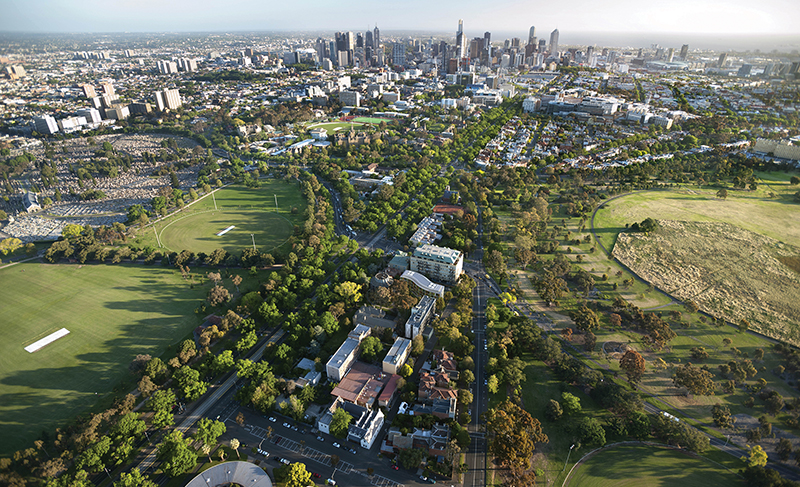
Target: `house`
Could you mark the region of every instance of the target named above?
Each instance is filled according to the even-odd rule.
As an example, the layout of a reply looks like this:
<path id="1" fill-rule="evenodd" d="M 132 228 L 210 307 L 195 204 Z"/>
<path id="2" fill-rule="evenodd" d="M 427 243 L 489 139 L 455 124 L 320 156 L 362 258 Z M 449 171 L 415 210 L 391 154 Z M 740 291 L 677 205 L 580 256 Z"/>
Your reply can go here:
<path id="1" fill-rule="evenodd" d="M 353 318 L 353 322 L 357 325 L 361 325 L 369 327 L 371 329 L 390 329 L 394 330 L 397 325 L 397 318 L 391 319 L 385 319 L 386 313 L 382 310 L 371 306 L 363 305 L 356 313 Z"/>
<path id="2" fill-rule="evenodd" d="M 405 435 L 397 428 L 390 428 L 381 447 L 381 453 L 394 453 L 408 448 L 424 449 L 428 455 L 432 455 L 436 456 L 445 454 L 450 436 L 450 430 L 448 426 L 439 424 L 434 424 L 431 429 L 422 429 L 416 428 L 409 434 Z"/>
<path id="3" fill-rule="evenodd" d="M 342 408 L 353 417 L 353 420 L 348 428 L 347 440 L 357 443 L 362 447 L 366 449 L 370 449 L 382 428 L 384 423 L 384 413 L 380 410 L 371 410 L 355 404 L 346 402 L 338 398 L 334 402 L 317 421 L 317 427 L 321 432 L 330 434 L 330 426 L 333 416 L 337 409 Z"/>

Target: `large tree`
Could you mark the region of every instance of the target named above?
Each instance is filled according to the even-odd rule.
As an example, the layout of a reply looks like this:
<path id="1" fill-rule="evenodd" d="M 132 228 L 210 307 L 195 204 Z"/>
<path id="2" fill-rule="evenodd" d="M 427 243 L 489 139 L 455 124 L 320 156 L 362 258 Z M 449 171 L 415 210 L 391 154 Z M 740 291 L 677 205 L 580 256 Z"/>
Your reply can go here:
<path id="1" fill-rule="evenodd" d="M 288 471 L 285 483 L 285 487 L 306 487 L 314 484 L 312 480 L 312 474 L 306 470 L 306 466 L 304 463 L 296 462 L 288 465 Z"/>
<path id="2" fill-rule="evenodd" d="M 362 357 L 365 361 L 369 362 L 373 362 L 381 352 L 384 348 L 382 343 L 379 338 L 370 336 L 363 339 L 360 346 Z"/>
<path id="3" fill-rule="evenodd" d="M 354 418 L 342 408 L 338 408 L 333 415 L 330 426 L 330 433 L 337 438 L 344 438 L 347 434 L 349 425 Z"/>
<path id="4" fill-rule="evenodd" d="M 535 443 L 548 442 L 548 437 L 542 432 L 541 423 L 522 408 L 507 399 L 498 406 L 487 411 L 484 418 L 486 431 L 492 436 L 489 442 L 489 450 L 497 459 L 501 466 L 518 470 L 527 470 L 535 448 Z"/>
<path id="5" fill-rule="evenodd" d="M 588 331 L 599 327 L 599 320 L 595 312 L 584 305 L 580 308 L 571 312 L 570 315 L 577 328 L 583 331 Z"/>
<path id="6" fill-rule="evenodd" d="M 673 377 L 673 382 L 676 387 L 682 386 L 687 388 L 690 393 L 697 395 L 714 395 L 715 385 L 712 374 L 707 370 L 695 367 L 691 363 L 687 363 L 682 367 L 677 368 Z"/>
<path id="7" fill-rule="evenodd" d="M 114 483 L 114 487 L 157 487 L 157 484 L 153 482 L 146 476 L 142 475 L 138 468 L 133 468 L 130 473 L 123 472 L 120 476 L 120 480 Z"/>
<path id="8" fill-rule="evenodd" d="M 212 446 L 216 444 L 218 438 L 226 431 L 226 427 L 224 423 L 219 421 L 208 419 L 210 418 L 201 418 L 197 424 L 197 430 L 194 436 L 194 440 L 199 442 L 204 445 Z"/>
<path id="9" fill-rule="evenodd" d="M 195 466 L 197 459 L 196 452 L 189 446 L 191 439 L 184 439 L 182 431 L 174 430 L 166 435 L 163 442 L 157 446 L 157 458 L 162 464 L 162 469 L 168 476 L 175 477 L 185 473 Z"/>
<path id="10" fill-rule="evenodd" d="M 645 360 L 637 351 L 630 349 L 625 352 L 625 353 L 620 359 L 620 368 L 625 371 L 627 378 L 630 383 L 637 383 L 641 378 L 645 370 Z"/>

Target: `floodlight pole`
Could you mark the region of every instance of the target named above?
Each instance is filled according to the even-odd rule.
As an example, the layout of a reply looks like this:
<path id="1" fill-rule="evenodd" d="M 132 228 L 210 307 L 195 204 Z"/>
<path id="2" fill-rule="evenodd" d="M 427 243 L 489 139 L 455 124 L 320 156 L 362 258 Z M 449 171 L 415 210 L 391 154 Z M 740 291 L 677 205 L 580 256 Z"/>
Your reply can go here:
<path id="1" fill-rule="evenodd" d="M 571 450 L 574 448 L 575 444 L 572 444 L 568 452 L 568 454 L 567 458 L 565 462 L 564 468 L 562 471 L 562 472 L 565 471 L 569 459 L 570 453 L 571 455 Z"/>
<path id="2" fill-rule="evenodd" d="M 254 239 L 254 234 L 251 233 L 251 236 L 253 244 L 253 249 L 256 250 L 256 247 Z"/>

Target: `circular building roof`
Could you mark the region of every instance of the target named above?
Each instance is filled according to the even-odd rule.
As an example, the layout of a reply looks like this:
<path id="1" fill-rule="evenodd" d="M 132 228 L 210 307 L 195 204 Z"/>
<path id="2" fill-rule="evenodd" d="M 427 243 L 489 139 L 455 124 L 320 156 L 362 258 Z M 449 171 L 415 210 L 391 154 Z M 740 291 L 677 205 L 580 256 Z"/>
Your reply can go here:
<path id="1" fill-rule="evenodd" d="M 273 487 L 272 482 L 267 473 L 259 467 L 251 463 L 242 461 L 230 461 L 215 466 L 199 474 L 188 483 L 185 487 L 215 487 L 235 483 L 247 487 Z"/>

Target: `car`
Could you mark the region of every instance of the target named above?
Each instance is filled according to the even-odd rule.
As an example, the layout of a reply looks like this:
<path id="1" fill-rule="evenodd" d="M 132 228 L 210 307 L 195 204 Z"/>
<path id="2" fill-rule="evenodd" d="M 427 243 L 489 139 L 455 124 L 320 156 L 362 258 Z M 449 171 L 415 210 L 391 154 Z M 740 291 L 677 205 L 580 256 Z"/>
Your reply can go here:
<path id="1" fill-rule="evenodd" d="M 272 417 L 269 417 L 269 421 L 275 423 L 277 421 L 276 418 Z"/>
<path id="2" fill-rule="evenodd" d="M 398 412 L 398 414 L 406 414 L 407 409 L 409 405 L 408 404 L 407 402 L 402 402 L 399 407 Z"/>
<path id="3" fill-rule="evenodd" d="M 334 442 L 333 445 L 336 448 L 341 448 L 341 446 L 338 442 Z"/>
<path id="4" fill-rule="evenodd" d="M 287 465 L 289 465 L 291 463 L 288 459 L 284 458 L 280 458 L 280 463 Z"/>
<path id="5" fill-rule="evenodd" d="M 397 465 L 393 465 L 390 467 L 394 470 L 399 470 L 399 467 Z"/>
<path id="6" fill-rule="evenodd" d="M 294 431 L 298 431 L 298 427 L 295 425 L 291 425 L 290 428 Z"/>
<path id="7" fill-rule="evenodd" d="M 286 422 L 285 422 L 281 425 L 287 428 L 290 428 L 290 425 Z"/>
<path id="8" fill-rule="evenodd" d="M 322 436 L 318 436 L 315 438 L 319 441 L 324 442 L 324 438 L 320 437 Z"/>
<path id="9" fill-rule="evenodd" d="M 319 473 L 313 472 L 311 473 L 313 478 L 321 478 L 321 475 Z"/>
<path id="10" fill-rule="evenodd" d="M 350 447 L 348 451 L 352 454 L 357 454 L 357 451 L 355 449 L 351 448 Z"/>
<path id="11" fill-rule="evenodd" d="M 331 485 L 333 486 L 337 485 L 336 481 L 332 479 L 327 479 L 326 482 L 327 485 Z"/>
<path id="12" fill-rule="evenodd" d="M 428 481 L 428 477 L 424 476 L 425 475 L 420 475 L 420 477 L 419 478 L 424 481 Z"/>

